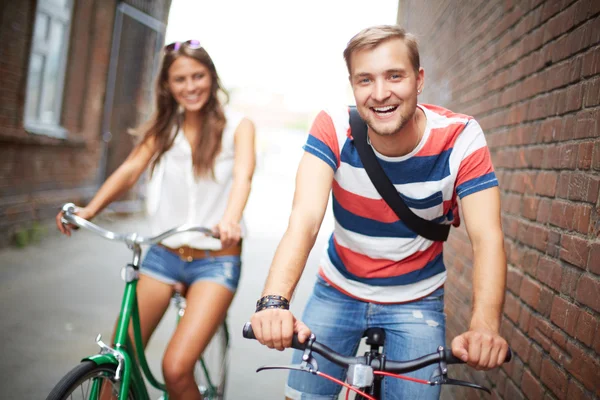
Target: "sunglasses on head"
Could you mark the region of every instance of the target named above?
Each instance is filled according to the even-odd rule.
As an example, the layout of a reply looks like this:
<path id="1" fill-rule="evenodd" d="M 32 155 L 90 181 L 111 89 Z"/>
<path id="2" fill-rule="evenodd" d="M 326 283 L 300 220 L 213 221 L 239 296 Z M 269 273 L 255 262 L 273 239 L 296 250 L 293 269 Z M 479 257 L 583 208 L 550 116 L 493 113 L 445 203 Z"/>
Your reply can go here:
<path id="1" fill-rule="evenodd" d="M 180 49 L 181 47 L 185 45 L 187 47 L 191 49 L 198 49 L 202 47 L 199 41 L 200 40 L 196 40 L 192 39 L 184 42 L 182 42 L 176 41 L 164 46 L 164 51 L 167 52 L 176 51 Z"/>

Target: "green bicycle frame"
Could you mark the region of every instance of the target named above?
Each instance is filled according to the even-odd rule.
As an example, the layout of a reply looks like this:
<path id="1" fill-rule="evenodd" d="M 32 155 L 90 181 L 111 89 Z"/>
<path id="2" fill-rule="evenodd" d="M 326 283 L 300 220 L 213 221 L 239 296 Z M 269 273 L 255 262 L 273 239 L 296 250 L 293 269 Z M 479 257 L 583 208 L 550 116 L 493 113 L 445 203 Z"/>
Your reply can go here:
<path id="1" fill-rule="evenodd" d="M 134 391 L 145 398 L 149 397 L 143 378 L 143 374 L 151 385 L 165 393 L 167 399 L 166 386 L 155 378 L 150 369 L 145 354 L 141 334 L 136 291 L 137 279 L 126 282 L 114 343 L 114 350 L 122 356 L 121 382 L 119 400 L 123 400 L 127 398 L 130 384 L 134 386 Z M 93 361 L 98 365 L 105 364 L 119 365 L 119 361 L 114 354 L 105 353 L 92 356 L 83 359 Z M 96 379 L 92 385 L 90 399 L 96 399 L 100 391 L 101 379 Z M 135 348 L 135 354 L 128 333 L 128 328 L 130 320 L 133 325 Z M 137 356 L 139 364 L 135 362 Z M 139 370 L 139 365 L 143 372 Z"/>

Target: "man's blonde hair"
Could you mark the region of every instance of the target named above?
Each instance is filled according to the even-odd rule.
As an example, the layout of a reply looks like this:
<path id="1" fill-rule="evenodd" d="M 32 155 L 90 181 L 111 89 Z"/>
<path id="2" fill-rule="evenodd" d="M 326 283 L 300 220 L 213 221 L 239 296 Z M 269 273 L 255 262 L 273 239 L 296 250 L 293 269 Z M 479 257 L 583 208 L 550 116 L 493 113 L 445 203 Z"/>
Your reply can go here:
<path id="1" fill-rule="evenodd" d="M 351 66 L 350 62 L 351 56 L 355 51 L 365 49 L 371 49 L 376 47 L 386 41 L 397 38 L 402 39 L 408 49 L 410 61 L 417 75 L 420 67 L 420 60 L 417 41 L 415 36 L 411 33 L 407 33 L 404 29 L 396 25 L 379 25 L 364 29 L 357 34 L 349 41 L 347 46 L 343 53 L 349 73 L 351 73 Z"/>

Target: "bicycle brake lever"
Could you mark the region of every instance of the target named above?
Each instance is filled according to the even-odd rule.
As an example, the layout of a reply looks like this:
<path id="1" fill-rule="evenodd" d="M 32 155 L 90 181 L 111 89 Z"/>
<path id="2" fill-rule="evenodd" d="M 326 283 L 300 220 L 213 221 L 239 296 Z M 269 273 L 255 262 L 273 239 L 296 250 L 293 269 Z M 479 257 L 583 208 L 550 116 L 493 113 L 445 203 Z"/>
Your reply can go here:
<path id="1" fill-rule="evenodd" d="M 444 357 L 444 349 L 441 345 L 438 349 L 438 353 L 440 354 L 440 360 L 438 365 L 432 374 L 430 379 L 429 384 L 433 386 L 438 385 L 452 385 L 463 386 L 471 388 L 486 391 L 489 395 L 492 392 L 487 388 L 480 385 L 465 381 L 449 378 L 447 374 L 448 372 L 447 364 Z"/>
<path id="2" fill-rule="evenodd" d="M 265 370 L 294 370 L 302 372 L 306 372 L 310 373 L 315 374 L 317 373 L 317 369 L 308 368 L 299 364 L 301 365 L 290 365 L 284 366 L 286 365 L 276 366 L 264 366 L 257 369 L 256 372 L 259 372 Z"/>
<path id="3" fill-rule="evenodd" d="M 436 381 L 430 381 L 430 385 L 434 386 L 439 385 L 452 385 L 469 387 L 469 388 L 482 390 L 491 395 L 490 389 L 480 385 L 473 383 L 465 381 L 445 377 L 441 379 Z"/>
<path id="4" fill-rule="evenodd" d="M 311 334 L 309 338 L 304 352 L 302 356 L 302 361 L 299 365 L 276 366 L 265 366 L 258 368 L 256 372 L 259 372 L 263 370 L 272 370 L 281 369 L 294 370 L 304 372 L 308 372 L 313 374 L 317 374 L 318 370 L 318 364 L 316 360 L 312 355 L 312 345 L 316 338 L 314 334 Z"/>

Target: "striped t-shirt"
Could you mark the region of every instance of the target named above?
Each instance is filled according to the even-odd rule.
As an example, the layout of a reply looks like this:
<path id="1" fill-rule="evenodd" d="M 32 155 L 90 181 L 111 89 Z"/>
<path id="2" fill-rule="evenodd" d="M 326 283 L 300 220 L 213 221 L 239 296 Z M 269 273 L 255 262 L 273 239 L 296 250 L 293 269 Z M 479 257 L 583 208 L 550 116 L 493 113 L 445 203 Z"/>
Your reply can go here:
<path id="1" fill-rule="evenodd" d="M 324 255 L 321 260 L 319 274 L 333 286 L 355 298 L 378 303 L 394 303 L 414 300 L 426 296 L 442 285 L 447 277 L 442 252 L 443 242 L 434 242 L 417 235 L 403 223 L 377 192 L 365 171 L 354 145 L 350 130 L 348 107 L 337 110 L 322 111 L 316 118 L 311 128 L 304 150 L 326 162 L 334 171 L 332 198 L 335 226 Z M 427 120 L 424 134 L 418 146 L 409 154 L 399 157 L 387 157 L 374 150 L 385 172 L 411 210 L 421 217 L 441 223 L 458 225 L 457 195 L 461 198 L 478 191 L 498 185 L 483 132 L 479 124 L 472 117 L 454 113 L 438 106 L 421 104 L 419 108 L 425 113 Z"/>

